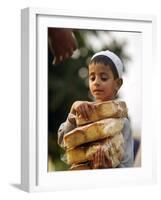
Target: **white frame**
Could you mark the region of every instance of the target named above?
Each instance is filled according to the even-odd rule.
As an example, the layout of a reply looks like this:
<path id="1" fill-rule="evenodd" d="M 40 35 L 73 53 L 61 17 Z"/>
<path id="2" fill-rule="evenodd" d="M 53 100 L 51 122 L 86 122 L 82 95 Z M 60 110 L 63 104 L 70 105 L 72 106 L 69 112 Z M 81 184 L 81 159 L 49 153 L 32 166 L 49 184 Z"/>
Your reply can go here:
<path id="1" fill-rule="evenodd" d="M 151 125 L 155 120 L 151 117 L 155 115 L 151 105 L 152 103 L 149 93 L 146 89 L 152 89 L 153 85 L 149 83 L 152 74 L 151 67 L 152 65 L 155 72 L 155 62 L 156 30 L 156 20 L 154 16 L 141 16 L 117 14 L 97 13 L 91 13 L 80 11 L 73 11 L 32 8 L 27 8 L 22 10 L 21 25 L 22 36 L 21 39 L 22 50 L 21 61 L 22 68 L 21 73 L 21 81 L 22 85 L 21 90 L 21 120 L 22 118 L 21 127 L 22 138 L 21 141 L 21 185 L 23 190 L 30 191 L 49 191 L 65 189 L 105 187 L 113 185 L 125 184 L 141 184 L 154 183 L 156 179 L 155 135 L 150 137 L 151 132 L 156 131 Z M 46 131 L 47 118 L 44 117 L 46 112 L 47 99 L 45 95 L 47 87 L 47 67 L 44 67 L 47 58 L 47 47 L 41 48 L 45 44 L 44 41 L 40 42 L 40 38 L 43 37 L 47 39 L 46 27 L 54 25 L 56 27 L 87 28 L 91 28 L 92 30 L 94 24 L 96 29 L 103 29 L 106 22 L 108 22 L 112 30 L 116 30 L 116 24 L 117 26 L 117 30 L 128 31 L 140 31 L 143 35 L 143 50 L 142 54 L 143 72 L 143 102 L 144 100 L 143 109 L 142 132 L 142 167 L 140 168 L 119 169 L 115 170 L 111 169 L 105 170 L 96 170 L 68 172 L 53 172 L 52 174 L 47 172 L 47 165 L 46 161 L 47 157 L 47 136 Z M 38 32 L 41 28 L 41 33 L 38 38 Z M 39 59 L 40 55 L 42 55 L 41 63 Z M 56 20 L 50 20 L 54 18 Z"/>

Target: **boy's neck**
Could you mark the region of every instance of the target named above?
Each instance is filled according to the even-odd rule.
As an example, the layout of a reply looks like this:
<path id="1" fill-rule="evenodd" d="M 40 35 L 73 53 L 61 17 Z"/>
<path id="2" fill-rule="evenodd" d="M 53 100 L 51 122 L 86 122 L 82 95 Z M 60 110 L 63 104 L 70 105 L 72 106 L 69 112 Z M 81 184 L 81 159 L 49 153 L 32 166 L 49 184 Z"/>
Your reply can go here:
<path id="1" fill-rule="evenodd" d="M 116 100 L 116 97 L 108 99 L 103 100 L 97 99 L 95 99 L 95 102 L 99 103 L 103 102 L 108 101 Z"/>

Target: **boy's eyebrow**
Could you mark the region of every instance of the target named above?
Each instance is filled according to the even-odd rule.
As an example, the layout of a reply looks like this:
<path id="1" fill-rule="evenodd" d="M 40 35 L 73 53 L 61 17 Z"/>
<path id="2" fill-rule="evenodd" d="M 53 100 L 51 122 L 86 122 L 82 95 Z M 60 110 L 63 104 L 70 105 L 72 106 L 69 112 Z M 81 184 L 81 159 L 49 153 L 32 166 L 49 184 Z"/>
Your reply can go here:
<path id="1" fill-rule="evenodd" d="M 109 74 L 106 72 L 100 72 L 100 74 Z"/>
<path id="2" fill-rule="evenodd" d="M 101 72 L 98 74 L 103 75 L 108 75 L 108 73 L 106 72 Z M 95 75 L 95 72 L 91 72 L 90 74 L 89 72 L 89 77 L 91 75 Z"/>
<path id="3" fill-rule="evenodd" d="M 91 75 L 95 75 L 95 72 L 91 72 L 90 74 L 89 72 L 89 77 Z"/>

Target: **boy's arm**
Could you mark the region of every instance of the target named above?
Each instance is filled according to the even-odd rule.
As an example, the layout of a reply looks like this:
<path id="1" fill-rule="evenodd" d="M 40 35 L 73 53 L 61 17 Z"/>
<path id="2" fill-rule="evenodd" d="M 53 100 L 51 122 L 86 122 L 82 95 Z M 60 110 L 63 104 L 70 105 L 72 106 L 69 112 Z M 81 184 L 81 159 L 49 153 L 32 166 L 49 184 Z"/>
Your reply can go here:
<path id="1" fill-rule="evenodd" d="M 124 144 L 124 154 L 123 159 L 118 167 L 121 168 L 132 167 L 133 165 L 134 158 L 133 145 L 133 141 L 132 134 L 129 121 L 127 118 L 124 118 L 124 126 L 123 130 Z"/>
<path id="2" fill-rule="evenodd" d="M 76 128 L 76 123 L 75 123 L 73 118 L 72 118 L 71 114 L 69 114 L 67 120 L 63 123 L 61 124 L 58 130 L 58 144 L 63 148 L 64 148 L 64 144 L 63 139 L 64 135 L 75 128 Z"/>

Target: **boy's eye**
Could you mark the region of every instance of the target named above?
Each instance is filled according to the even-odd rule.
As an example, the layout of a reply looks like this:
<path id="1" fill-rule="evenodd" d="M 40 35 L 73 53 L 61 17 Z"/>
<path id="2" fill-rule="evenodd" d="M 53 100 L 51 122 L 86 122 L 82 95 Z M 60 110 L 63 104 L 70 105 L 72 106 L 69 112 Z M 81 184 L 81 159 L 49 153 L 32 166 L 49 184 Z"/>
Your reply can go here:
<path id="1" fill-rule="evenodd" d="M 94 81 L 95 80 L 95 76 L 91 76 L 89 77 L 90 81 Z"/>
<path id="2" fill-rule="evenodd" d="M 103 77 L 101 79 L 102 81 L 106 81 L 108 79 Z"/>
<path id="3" fill-rule="evenodd" d="M 107 81 L 108 79 L 108 77 L 106 76 L 101 76 L 101 80 L 103 81 Z"/>

